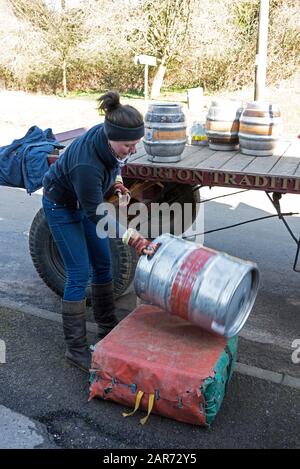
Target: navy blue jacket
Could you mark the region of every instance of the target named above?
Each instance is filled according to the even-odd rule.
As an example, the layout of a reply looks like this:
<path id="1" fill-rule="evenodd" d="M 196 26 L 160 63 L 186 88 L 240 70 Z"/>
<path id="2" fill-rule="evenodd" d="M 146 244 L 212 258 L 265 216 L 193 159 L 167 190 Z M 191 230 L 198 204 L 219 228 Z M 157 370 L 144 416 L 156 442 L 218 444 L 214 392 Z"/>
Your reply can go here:
<path id="1" fill-rule="evenodd" d="M 48 169 L 48 162 L 47 157 L 52 153 L 54 148 L 64 148 L 55 138 L 51 129 L 49 128 L 44 131 L 36 126 L 32 126 L 27 132 L 25 136 L 20 139 L 16 139 L 10 144 L 0 148 L 0 185 L 15 187 L 26 188 L 28 193 L 33 192 L 42 187 L 42 180 L 45 173 Z"/>
<path id="2" fill-rule="evenodd" d="M 113 155 L 108 144 L 108 140 L 104 132 L 103 124 L 98 124 L 92 128 L 83 135 L 72 142 L 56 162 L 50 167 L 43 180 L 43 184 L 46 198 L 59 204 L 63 204 L 71 207 L 76 205 L 78 201 L 86 216 L 96 224 L 99 219 L 96 213 L 98 205 L 104 201 L 104 195 L 108 191 L 115 181 L 117 175 L 120 174 L 120 168 L 116 159 Z"/>

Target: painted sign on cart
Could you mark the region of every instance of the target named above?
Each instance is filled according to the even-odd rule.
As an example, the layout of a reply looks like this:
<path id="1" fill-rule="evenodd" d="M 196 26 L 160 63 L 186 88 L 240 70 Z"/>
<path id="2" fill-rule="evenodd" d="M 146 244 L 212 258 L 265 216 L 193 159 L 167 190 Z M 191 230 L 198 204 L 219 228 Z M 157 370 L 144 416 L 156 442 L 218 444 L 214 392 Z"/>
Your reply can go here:
<path id="1" fill-rule="evenodd" d="M 128 164 L 123 170 L 122 174 L 124 177 L 148 180 L 167 181 L 195 185 L 215 186 L 245 188 L 277 192 L 300 193 L 300 177 L 288 177 L 247 174 L 231 173 L 229 172 L 200 170 L 194 169 L 133 164 Z"/>

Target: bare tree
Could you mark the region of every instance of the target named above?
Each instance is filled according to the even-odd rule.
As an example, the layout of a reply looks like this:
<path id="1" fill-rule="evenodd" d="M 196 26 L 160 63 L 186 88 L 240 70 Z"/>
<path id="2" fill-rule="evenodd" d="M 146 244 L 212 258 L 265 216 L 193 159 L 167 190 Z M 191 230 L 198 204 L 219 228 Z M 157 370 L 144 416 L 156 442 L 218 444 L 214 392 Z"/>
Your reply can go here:
<path id="1" fill-rule="evenodd" d="M 42 35 L 46 45 L 58 56 L 59 63 L 62 70 L 62 82 L 64 95 L 67 95 L 67 66 L 73 52 L 80 43 L 85 40 L 88 33 L 85 24 L 88 11 L 79 6 L 75 8 L 68 8 L 65 0 L 61 0 L 60 9 L 58 9 L 53 5 L 49 4 L 42 0 L 8 0 L 11 6 L 15 15 L 20 21 L 24 21 L 31 24 L 34 29 L 39 31 Z"/>
<path id="2" fill-rule="evenodd" d="M 28 74 L 35 69 L 37 64 L 43 66 L 45 62 L 43 56 L 43 46 L 45 50 L 42 36 L 36 33 L 30 25 L 23 23 L 21 24 L 13 14 L 6 0 L 0 0 L 0 46 L 1 50 L 0 59 L 0 63 L 1 77 L 6 85 L 10 86 L 14 82 L 15 86 L 22 86 Z M 30 46 L 34 44 L 34 47 Z"/>
<path id="3" fill-rule="evenodd" d="M 168 62 L 176 57 L 184 48 L 187 42 L 191 16 L 194 0 L 162 0 L 158 2 L 155 0 L 146 0 L 142 2 L 142 12 L 144 20 L 139 30 L 140 35 L 143 39 L 149 52 L 156 56 L 159 62 L 159 66 L 153 81 L 151 93 L 151 98 L 159 96 L 165 73 Z"/>

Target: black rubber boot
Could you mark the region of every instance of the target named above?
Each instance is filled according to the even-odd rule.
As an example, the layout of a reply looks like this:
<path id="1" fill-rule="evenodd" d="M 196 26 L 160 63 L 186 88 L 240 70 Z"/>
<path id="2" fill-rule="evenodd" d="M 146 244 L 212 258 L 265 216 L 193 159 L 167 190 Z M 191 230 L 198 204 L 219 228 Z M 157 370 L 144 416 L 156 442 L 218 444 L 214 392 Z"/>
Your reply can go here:
<path id="1" fill-rule="evenodd" d="M 91 284 L 92 298 L 91 296 L 93 310 L 96 324 L 97 324 L 97 330 L 96 341 L 100 341 L 102 339 L 118 324 L 118 320 L 115 314 L 115 306 L 113 292 L 113 284 L 114 283 L 110 282 L 105 284 Z"/>
<path id="2" fill-rule="evenodd" d="M 86 331 L 86 299 L 79 301 L 70 301 L 62 300 L 62 314 L 64 335 L 67 348 L 65 355 L 68 361 L 84 371 L 88 372 L 91 367 L 91 353 L 87 344 Z"/>

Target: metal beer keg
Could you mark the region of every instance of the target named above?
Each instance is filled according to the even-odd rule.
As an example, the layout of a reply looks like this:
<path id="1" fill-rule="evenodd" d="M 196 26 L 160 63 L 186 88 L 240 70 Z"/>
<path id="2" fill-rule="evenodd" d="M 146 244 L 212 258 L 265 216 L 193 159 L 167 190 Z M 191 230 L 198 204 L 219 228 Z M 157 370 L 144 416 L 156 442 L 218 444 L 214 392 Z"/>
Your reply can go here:
<path id="1" fill-rule="evenodd" d="M 277 105 L 254 101 L 255 102 L 248 103 L 240 118 L 239 139 L 241 152 L 245 154 L 256 156 L 271 156 L 273 153 L 282 129 L 281 113 Z"/>
<path id="2" fill-rule="evenodd" d="M 234 150 L 238 149 L 239 139 L 238 141 L 239 119 L 243 109 L 241 102 L 232 100 L 214 100 L 211 104 L 206 119 L 206 135 L 207 133 L 209 147 L 214 150 Z"/>
<path id="3" fill-rule="evenodd" d="M 171 313 L 179 316 L 203 328 L 229 338 L 237 335 L 244 325 L 250 313 L 257 294 L 259 279 L 259 273 L 256 264 L 227 255 L 168 234 L 163 234 L 153 241 L 161 244 L 158 250 L 152 257 L 146 256 L 141 256 L 137 265 L 134 282 L 135 293 L 143 300 L 160 307 Z"/>
<path id="4" fill-rule="evenodd" d="M 176 103 L 151 103 L 145 116 L 145 135 L 143 141 L 146 152 L 147 152 L 149 161 L 164 163 L 162 162 L 176 162 L 181 160 L 181 155 L 185 147 L 186 141 L 186 119 L 180 104 Z"/>

